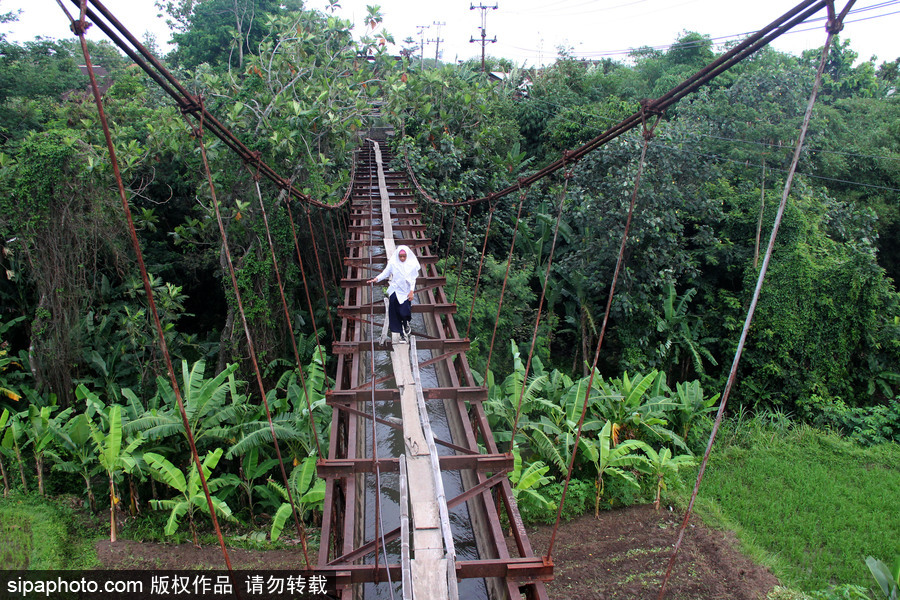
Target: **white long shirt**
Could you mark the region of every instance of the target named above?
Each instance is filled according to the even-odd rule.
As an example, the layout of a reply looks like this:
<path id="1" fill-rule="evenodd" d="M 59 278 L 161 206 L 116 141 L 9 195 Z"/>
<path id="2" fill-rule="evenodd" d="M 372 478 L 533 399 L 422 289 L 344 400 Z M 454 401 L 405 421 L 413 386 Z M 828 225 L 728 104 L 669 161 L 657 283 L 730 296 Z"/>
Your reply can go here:
<path id="1" fill-rule="evenodd" d="M 380 274 L 375 277 L 375 281 L 382 281 L 390 277 L 389 286 L 387 292 L 388 298 L 392 293 L 396 293 L 399 302 L 403 302 L 408 299 L 410 292 L 414 290 L 417 278 L 418 268 L 411 268 L 403 269 L 403 265 L 397 261 L 391 260 Z M 408 253 L 407 263 L 411 260 Z M 409 271 L 404 276 L 404 270 Z"/>

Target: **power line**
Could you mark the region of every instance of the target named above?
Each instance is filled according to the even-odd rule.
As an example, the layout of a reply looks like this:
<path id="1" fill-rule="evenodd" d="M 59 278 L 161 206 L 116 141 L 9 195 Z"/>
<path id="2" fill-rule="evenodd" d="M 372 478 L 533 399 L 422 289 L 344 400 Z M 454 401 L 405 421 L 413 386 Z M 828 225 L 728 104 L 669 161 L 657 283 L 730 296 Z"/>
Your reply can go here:
<path id="1" fill-rule="evenodd" d="M 487 10 L 497 10 L 499 5 L 487 6 L 480 4 L 477 6 L 470 4 L 470 10 L 481 10 L 481 24 L 480 28 L 481 32 L 482 60 L 481 58 L 482 68 L 482 72 L 486 71 L 485 60 L 485 50 L 487 42 L 495 43 L 498 41 L 496 36 L 491 40 L 487 40 L 486 25 L 486 18 Z M 479 41 L 470 36 L 470 44 Z"/>
<path id="2" fill-rule="evenodd" d="M 440 37 L 440 33 L 441 27 L 446 26 L 446 22 L 442 22 L 434 21 L 433 24 L 436 28 L 437 32 L 434 40 L 429 39 L 427 43 L 436 43 L 435 60 L 435 65 L 437 65 L 439 59 L 440 53 L 440 46 L 441 42 L 445 40 Z"/>
<path id="3" fill-rule="evenodd" d="M 705 44 L 707 40 L 700 40 L 692 43 L 682 44 L 677 43 L 634 47 L 625 49 L 576 52 L 572 55 L 581 58 L 588 58 L 622 56 L 629 56 L 636 50 L 640 48 L 649 48 L 655 50 L 666 51 L 677 45 L 681 47 L 690 47 Z M 707 39 L 717 46 L 723 46 L 732 41 L 736 41 L 756 32 L 754 31 L 711 37 Z M 889 0 L 874 5 L 851 10 L 849 14 L 854 15 L 900 4 L 900 0 Z M 900 10 L 856 19 L 846 19 L 843 23 L 848 24 L 866 21 L 898 14 Z M 532 48 L 525 48 L 511 45 L 508 47 L 539 56 L 540 50 Z M 785 35 L 814 31 L 818 27 L 810 27 L 803 29 L 796 29 L 786 32 Z M 804 24 L 811 24 L 825 21 L 827 17 L 817 17 L 805 21 Z"/>
<path id="4" fill-rule="evenodd" d="M 797 173 L 800 175 L 810 178 L 840 183 L 900 193 L 900 188 L 894 188 L 872 184 L 865 183 L 828 177 L 806 173 Z M 678 148 L 661 144 L 655 146 L 661 148 L 674 151 L 690 153 L 697 156 L 719 160 L 725 162 L 729 162 L 745 166 L 747 162 L 718 155 L 704 153 L 682 148 Z M 768 169 L 787 173 L 788 169 L 782 169 L 770 167 Z"/>

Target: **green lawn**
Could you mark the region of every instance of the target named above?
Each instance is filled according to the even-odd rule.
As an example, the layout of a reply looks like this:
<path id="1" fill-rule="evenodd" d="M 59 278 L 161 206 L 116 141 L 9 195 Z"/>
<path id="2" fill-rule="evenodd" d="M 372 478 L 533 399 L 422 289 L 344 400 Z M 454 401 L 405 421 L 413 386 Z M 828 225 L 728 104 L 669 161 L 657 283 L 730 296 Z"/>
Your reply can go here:
<path id="1" fill-rule="evenodd" d="M 892 444 L 866 449 L 805 426 L 786 430 L 761 431 L 744 439 L 740 445 L 720 446 L 715 448 L 701 488 L 698 510 L 705 522 L 734 529 L 747 550 L 758 559 L 769 565 L 784 584 L 805 591 L 821 590 L 835 584 L 855 584 L 869 587 L 873 582 L 864 561 L 869 554 L 890 563 L 900 554 L 900 445 Z"/>

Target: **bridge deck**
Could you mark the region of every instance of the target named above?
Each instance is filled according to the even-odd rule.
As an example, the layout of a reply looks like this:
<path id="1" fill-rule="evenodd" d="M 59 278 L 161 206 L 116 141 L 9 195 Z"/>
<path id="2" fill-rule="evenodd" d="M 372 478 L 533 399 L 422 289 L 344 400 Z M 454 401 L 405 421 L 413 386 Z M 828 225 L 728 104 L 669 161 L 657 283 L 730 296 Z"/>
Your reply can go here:
<path id="1" fill-rule="evenodd" d="M 469 341 L 460 337 L 452 316 L 456 306 L 448 302 L 424 226 L 404 175 L 384 170 L 389 158 L 379 161 L 380 148 L 371 143 L 361 154 L 353 189 L 343 287 L 340 336 L 333 349 L 338 359 L 335 388 L 327 400 L 333 411 L 329 458 L 319 462 L 319 472 L 327 484 L 318 569 L 336 575 L 342 598 L 387 597 L 388 576 L 405 599 L 452 598 L 458 597 L 513 598 L 547 598 L 544 581 L 552 577 L 552 565 L 534 556 L 512 498 L 512 490 L 506 473 L 513 467 L 511 456 L 498 453 L 482 405 L 488 393 L 474 382 L 465 354 Z M 383 267 L 396 242 L 413 247 L 422 266 L 414 303 L 413 344 L 381 344 L 377 338 L 387 314 L 379 292 L 371 299 L 365 281 Z M 378 467 L 384 542 L 375 538 L 374 494 L 376 465 L 371 454 L 373 410 L 377 426 Z M 501 525 L 501 509 L 512 529 L 517 555 L 511 557 Z M 409 500 L 400 501 L 400 456 L 404 454 Z M 411 509 L 410 539 L 400 540 L 403 508 Z M 429 444 L 430 414 L 435 409 L 444 431 L 435 432 Z M 402 587 L 404 549 L 411 552 L 407 580 Z M 380 554 L 376 569 L 375 548 L 387 547 L 388 565 Z M 462 540 L 463 547 L 456 549 L 454 539 Z M 381 370 L 373 379 L 373 363 Z"/>

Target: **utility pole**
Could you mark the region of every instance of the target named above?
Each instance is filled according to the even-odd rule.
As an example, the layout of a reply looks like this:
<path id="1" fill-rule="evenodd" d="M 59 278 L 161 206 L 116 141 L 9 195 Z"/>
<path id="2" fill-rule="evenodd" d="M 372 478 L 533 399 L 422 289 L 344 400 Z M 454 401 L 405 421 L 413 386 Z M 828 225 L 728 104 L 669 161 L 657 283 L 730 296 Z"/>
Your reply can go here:
<path id="1" fill-rule="evenodd" d="M 482 56 L 482 72 L 486 72 L 485 59 L 485 48 L 487 42 L 496 43 L 497 39 L 495 35 L 492 40 L 487 40 L 486 25 L 486 10 L 497 10 L 499 5 L 489 6 L 485 6 L 481 4 L 477 6 L 470 4 L 470 10 L 478 9 L 482 11 L 481 20 L 482 25 L 480 26 L 481 34 Z M 470 44 L 479 41 L 470 36 Z"/>
<path id="2" fill-rule="evenodd" d="M 440 36 L 440 31 L 441 27 L 445 26 L 447 22 L 440 22 L 434 21 L 433 24 L 436 28 L 437 31 L 435 40 L 428 40 L 428 43 L 436 42 L 435 62 L 435 66 L 437 66 L 440 54 L 439 51 L 440 44 L 443 40 Z"/>
<path id="3" fill-rule="evenodd" d="M 424 72 L 424 52 L 425 40 L 424 36 L 425 30 L 429 28 L 429 25 L 416 25 L 418 30 L 417 34 L 420 38 L 420 70 Z"/>

